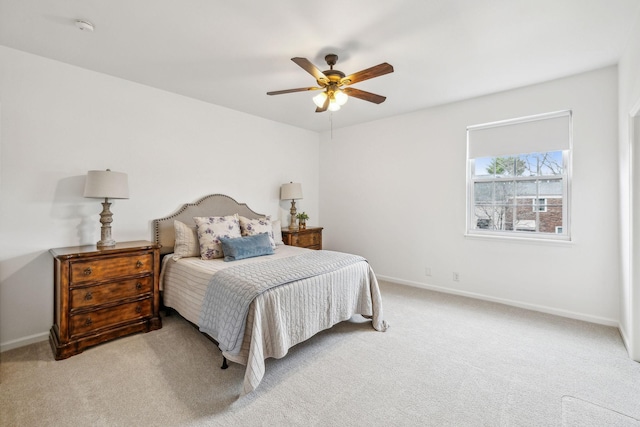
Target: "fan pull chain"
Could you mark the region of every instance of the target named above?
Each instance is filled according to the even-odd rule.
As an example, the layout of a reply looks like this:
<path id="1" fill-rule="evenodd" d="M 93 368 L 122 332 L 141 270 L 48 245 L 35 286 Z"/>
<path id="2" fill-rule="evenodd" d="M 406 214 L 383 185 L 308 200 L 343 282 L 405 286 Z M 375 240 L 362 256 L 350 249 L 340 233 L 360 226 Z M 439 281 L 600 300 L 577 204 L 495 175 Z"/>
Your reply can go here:
<path id="1" fill-rule="evenodd" d="M 333 140 L 333 112 L 330 111 L 330 139 Z"/>

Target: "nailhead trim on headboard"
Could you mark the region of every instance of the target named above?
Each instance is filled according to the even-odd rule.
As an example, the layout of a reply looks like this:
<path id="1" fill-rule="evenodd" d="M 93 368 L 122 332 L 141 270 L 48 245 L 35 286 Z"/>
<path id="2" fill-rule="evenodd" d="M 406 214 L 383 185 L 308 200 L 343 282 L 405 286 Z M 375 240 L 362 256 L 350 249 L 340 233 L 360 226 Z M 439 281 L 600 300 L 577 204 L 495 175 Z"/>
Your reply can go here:
<path id="1" fill-rule="evenodd" d="M 188 203 L 181 206 L 177 211 L 170 215 L 165 217 L 153 220 L 154 236 L 154 242 L 161 245 L 161 254 L 172 253 L 174 240 L 173 223 L 174 220 L 180 220 L 187 222 L 195 216 L 220 216 L 238 214 L 246 217 L 255 218 L 264 217 L 265 215 L 257 213 L 251 209 L 244 203 L 239 203 L 234 199 L 226 195 L 220 194 L 212 194 L 204 197 L 193 203 Z"/>

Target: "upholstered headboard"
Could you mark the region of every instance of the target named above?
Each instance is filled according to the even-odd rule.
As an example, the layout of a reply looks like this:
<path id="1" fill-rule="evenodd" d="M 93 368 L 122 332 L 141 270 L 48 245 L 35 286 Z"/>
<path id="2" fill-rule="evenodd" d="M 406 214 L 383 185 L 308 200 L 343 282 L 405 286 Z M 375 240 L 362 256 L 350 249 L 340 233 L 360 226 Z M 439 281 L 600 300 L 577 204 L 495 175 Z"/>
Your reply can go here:
<path id="1" fill-rule="evenodd" d="M 161 245 L 161 254 L 165 254 L 173 252 L 175 238 L 174 219 L 188 224 L 193 224 L 193 217 L 212 216 L 223 216 L 237 214 L 249 218 L 258 218 L 266 216 L 255 212 L 243 203 L 239 203 L 231 197 L 220 194 L 212 194 L 204 197 L 194 203 L 188 203 L 183 205 L 174 213 L 165 217 L 153 220 L 154 239 L 156 243 Z"/>

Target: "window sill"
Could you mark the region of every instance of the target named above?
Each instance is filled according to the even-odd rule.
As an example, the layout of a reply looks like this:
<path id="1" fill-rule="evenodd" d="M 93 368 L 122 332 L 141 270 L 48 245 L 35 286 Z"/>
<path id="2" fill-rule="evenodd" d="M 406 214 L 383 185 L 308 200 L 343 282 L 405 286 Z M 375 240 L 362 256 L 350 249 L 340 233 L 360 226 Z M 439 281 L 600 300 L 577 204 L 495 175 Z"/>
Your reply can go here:
<path id="1" fill-rule="evenodd" d="M 569 238 L 557 239 L 559 238 L 550 239 L 531 237 L 512 236 L 495 234 L 464 233 L 464 237 L 474 240 L 496 241 L 512 243 L 525 243 L 558 246 L 566 246 L 568 247 L 573 245 L 573 241 Z"/>

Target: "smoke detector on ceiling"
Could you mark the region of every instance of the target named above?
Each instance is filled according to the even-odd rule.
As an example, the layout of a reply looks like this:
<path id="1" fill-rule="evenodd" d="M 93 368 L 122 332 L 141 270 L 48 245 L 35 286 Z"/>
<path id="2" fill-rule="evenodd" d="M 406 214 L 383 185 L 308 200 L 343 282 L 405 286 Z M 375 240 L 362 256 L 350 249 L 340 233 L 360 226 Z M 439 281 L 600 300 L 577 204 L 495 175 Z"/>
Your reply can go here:
<path id="1" fill-rule="evenodd" d="M 76 20 L 75 23 L 76 23 L 76 27 L 83 31 L 93 32 L 94 30 L 94 25 L 91 23 L 87 21 L 81 20 Z"/>

